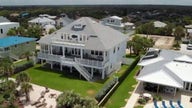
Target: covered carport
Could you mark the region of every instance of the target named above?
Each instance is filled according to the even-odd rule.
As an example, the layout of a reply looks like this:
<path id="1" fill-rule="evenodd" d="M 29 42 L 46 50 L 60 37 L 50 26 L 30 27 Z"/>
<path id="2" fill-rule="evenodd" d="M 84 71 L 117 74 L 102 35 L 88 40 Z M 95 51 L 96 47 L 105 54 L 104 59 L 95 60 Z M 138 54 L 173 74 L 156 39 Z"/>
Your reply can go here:
<path id="1" fill-rule="evenodd" d="M 173 87 L 174 89 L 174 96 L 176 95 L 177 89 L 182 89 L 183 87 L 182 83 L 179 81 L 173 78 L 173 77 L 162 70 L 159 70 L 159 71 L 148 73 L 150 74 L 141 75 L 137 77 L 137 81 L 138 79 L 139 81 L 148 83 L 157 84 L 157 93 L 159 92 L 159 88 L 160 86 Z"/>

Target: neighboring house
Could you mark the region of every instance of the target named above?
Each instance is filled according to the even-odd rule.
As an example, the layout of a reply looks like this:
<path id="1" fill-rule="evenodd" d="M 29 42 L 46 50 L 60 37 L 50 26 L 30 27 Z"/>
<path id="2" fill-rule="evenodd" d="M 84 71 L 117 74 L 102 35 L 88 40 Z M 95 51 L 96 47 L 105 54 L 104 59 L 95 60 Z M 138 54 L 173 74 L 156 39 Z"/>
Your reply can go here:
<path id="1" fill-rule="evenodd" d="M 35 50 L 36 42 L 36 38 L 21 37 L 19 36 L 6 36 L 8 37 L 0 38 L 0 58 L 2 58 L 8 56 L 11 58 L 16 59 L 14 60 L 18 60 L 21 57 L 27 52 L 34 52 Z"/>
<path id="2" fill-rule="evenodd" d="M 5 22 L 9 22 L 11 21 L 6 18 L 7 17 L 0 16 L 0 23 Z"/>
<path id="3" fill-rule="evenodd" d="M 134 24 L 129 22 L 123 23 L 122 20 L 123 18 L 116 16 L 112 16 L 102 19 L 101 23 L 104 25 L 109 26 L 113 28 L 122 32 L 125 32 L 123 31 L 128 30 L 132 29 L 130 30 L 134 29 Z"/>
<path id="4" fill-rule="evenodd" d="M 74 21 L 74 20 L 69 18 L 66 14 L 62 14 L 61 17 L 60 16 L 57 20 L 56 18 L 56 26 L 60 27 L 64 27 Z"/>
<path id="5" fill-rule="evenodd" d="M 46 14 L 40 14 L 39 17 L 45 17 L 51 19 L 55 19 L 56 17 L 57 16 L 53 16 Z"/>
<path id="6" fill-rule="evenodd" d="M 45 35 L 49 34 L 49 31 L 52 29 L 56 30 L 56 29 L 54 25 L 48 24 L 49 25 L 45 25 L 43 28 L 44 34 Z"/>
<path id="7" fill-rule="evenodd" d="M 192 37 L 192 25 L 185 25 L 186 33 L 187 33 L 187 37 L 190 38 Z"/>
<path id="8" fill-rule="evenodd" d="M 167 26 L 167 24 L 163 22 L 159 21 L 154 21 L 153 24 L 154 22 L 154 27 L 157 28 L 165 28 L 163 27 Z"/>
<path id="9" fill-rule="evenodd" d="M 46 61 L 46 63 L 50 64 L 52 69 L 54 65 L 60 65 L 60 70 L 62 71 L 63 70 L 63 66 L 69 66 L 72 73 L 72 67 L 74 67 L 87 81 L 91 80 L 99 75 L 103 80 L 107 75 L 108 75 L 114 71 L 120 69 L 122 61 L 123 56 L 126 54 L 125 51 L 126 49 L 127 37 L 123 34 L 109 27 L 103 25 L 88 17 L 83 17 L 78 19 L 70 24 L 51 34 L 41 38 L 38 42 L 40 46 L 40 51 L 38 54 L 38 58 Z"/>
<path id="10" fill-rule="evenodd" d="M 137 75 L 137 80 L 138 80 L 143 83 L 144 87 L 144 89 L 153 91 L 157 91 L 163 92 L 176 94 L 176 91 L 188 91 L 192 92 L 192 77 L 191 79 L 192 74 L 191 69 L 192 71 L 192 57 L 190 56 L 184 55 L 180 53 L 175 51 L 167 50 L 150 49 L 145 55 L 142 59 L 138 64 L 138 65 L 142 66 L 142 69 L 140 71 L 138 77 Z"/>
<path id="11" fill-rule="evenodd" d="M 0 22 L 0 38 L 7 36 L 8 31 L 12 28 L 17 28 L 21 25 L 17 22 Z"/>
<path id="12" fill-rule="evenodd" d="M 29 21 L 28 20 L 29 25 L 32 25 L 30 26 L 34 25 L 38 25 L 42 27 L 44 27 L 44 26 L 49 24 L 54 25 L 55 25 L 55 21 L 49 18 L 45 17 L 38 17 L 34 19 L 33 19 Z"/>

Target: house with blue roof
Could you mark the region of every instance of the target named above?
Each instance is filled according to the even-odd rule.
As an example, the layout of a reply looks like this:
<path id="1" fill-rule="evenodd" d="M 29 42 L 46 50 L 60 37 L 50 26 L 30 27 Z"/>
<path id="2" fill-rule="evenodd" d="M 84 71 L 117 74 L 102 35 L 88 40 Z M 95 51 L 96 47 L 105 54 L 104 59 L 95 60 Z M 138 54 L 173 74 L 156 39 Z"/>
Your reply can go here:
<path id="1" fill-rule="evenodd" d="M 6 36 L 8 37 L 0 38 L 0 58 L 2 58 L 6 56 L 8 56 L 13 59 L 18 60 L 20 58 L 24 57 L 25 53 L 28 52 L 33 52 L 35 51 L 36 43 L 36 38 L 23 37 L 19 36 Z"/>

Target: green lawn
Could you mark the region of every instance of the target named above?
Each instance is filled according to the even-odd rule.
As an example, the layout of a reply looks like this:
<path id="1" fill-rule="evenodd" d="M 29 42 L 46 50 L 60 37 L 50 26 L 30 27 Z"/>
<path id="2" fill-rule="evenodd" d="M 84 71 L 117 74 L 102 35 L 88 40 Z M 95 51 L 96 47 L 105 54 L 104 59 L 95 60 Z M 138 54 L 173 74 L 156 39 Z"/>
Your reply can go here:
<path id="1" fill-rule="evenodd" d="M 136 79 L 134 77 L 136 73 L 140 68 L 139 66 L 136 66 L 127 77 L 117 89 L 114 93 L 110 98 L 106 104 L 105 105 L 106 108 L 117 108 L 124 107 L 126 103 L 125 99 L 127 99 L 132 95 L 127 92 L 132 92 L 134 89 L 133 85 L 136 85 L 137 83 Z"/>
<path id="2" fill-rule="evenodd" d="M 84 96 L 91 96 L 91 97 L 95 96 L 95 95 L 103 85 L 102 83 L 90 82 L 83 80 L 77 79 L 79 78 L 74 78 L 72 74 L 71 76 L 68 72 L 60 72 L 47 69 L 40 67 L 42 66 L 38 64 L 33 67 L 25 71 L 28 72 L 32 80 L 32 84 L 33 83 L 44 86 L 58 90 L 62 91 L 67 90 L 73 90 L 75 92 L 79 93 Z"/>

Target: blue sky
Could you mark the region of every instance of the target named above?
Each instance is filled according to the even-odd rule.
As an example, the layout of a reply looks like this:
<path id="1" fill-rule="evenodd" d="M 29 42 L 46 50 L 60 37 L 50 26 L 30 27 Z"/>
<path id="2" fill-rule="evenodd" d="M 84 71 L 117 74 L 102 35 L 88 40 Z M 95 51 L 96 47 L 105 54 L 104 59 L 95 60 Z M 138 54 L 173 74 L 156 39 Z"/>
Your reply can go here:
<path id="1" fill-rule="evenodd" d="M 79 5 L 94 4 L 92 5 L 97 4 L 148 4 L 165 5 L 192 5 L 192 0 L 0 0 L 0 5 Z"/>

